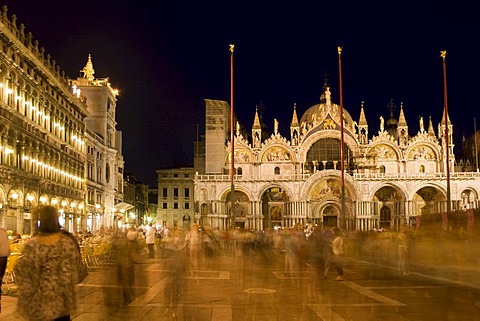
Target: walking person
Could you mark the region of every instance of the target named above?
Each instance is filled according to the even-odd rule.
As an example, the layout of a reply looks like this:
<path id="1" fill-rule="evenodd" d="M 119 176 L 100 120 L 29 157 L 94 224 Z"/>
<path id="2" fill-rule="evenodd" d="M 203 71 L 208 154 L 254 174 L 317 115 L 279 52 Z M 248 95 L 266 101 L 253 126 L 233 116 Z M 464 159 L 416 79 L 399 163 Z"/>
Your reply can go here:
<path id="1" fill-rule="evenodd" d="M 156 231 L 151 222 L 148 224 L 148 228 L 146 234 L 146 242 L 149 252 L 149 258 L 155 258 L 155 239 Z"/>
<path id="2" fill-rule="evenodd" d="M 322 254 L 323 261 L 324 267 L 324 278 L 327 278 L 327 275 L 330 267 L 333 254 L 332 249 L 332 243 L 334 236 L 333 226 L 326 226 L 320 233 L 320 247 Z"/>
<path id="3" fill-rule="evenodd" d="M 333 252 L 332 260 L 332 264 L 336 267 L 337 273 L 336 281 L 343 281 L 343 277 L 344 273 L 343 268 L 344 254 L 344 250 L 343 245 L 344 241 L 342 233 L 340 229 L 336 227 L 335 227 L 333 231 L 334 233 L 334 237 L 332 243 L 332 254 Z"/>
<path id="4" fill-rule="evenodd" d="M 202 235 L 200 231 L 199 226 L 196 222 L 191 226 L 191 230 L 185 235 L 185 241 L 188 248 L 189 256 L 189 265 L 192 270 L 192 273 L 199 268 L 201 251 L 202 251 Z"/>
<path id="5" fill-rule="evenodd" d="M 14 269 L 18 290 L 18 301 L 17 308 L 20 314 L 27 320 L 48 320 L 65 321 L 70 320 L 70 315 L 76 307 L 75 285 L 81 282 L 87 275 L 86 268 L 82 261 L 80 249 L 78 242 L 71 234 L 61 229 L 58 219 L 59 214 L 56 208 L 52 206 L 42 206 L 34 210 L 38 213 L 39 221 L 38 232 L 26 243 Z"/>
<path id="6" fill-rule="evenodd" d="M 5 229 L 4 228 L 0 228 L 0 281 L 1 283 L 5 274 L 7 265 L 8 257 L 10 254 L 10 248 L 9 244 L 8 235 Z M 2 291 L 0 287 L 0 289 L 0 313 L 1 311 L 1 297 Z"/>
<path id="7" fill-rule="evenodd" d="M 402 227 L 399 233 L 397 238 L 398 242 L 398 271 L 399 275 L 408 275 L 409 268 L 408 251 L 408 239 L 406 231 L 406 227 Z"/>

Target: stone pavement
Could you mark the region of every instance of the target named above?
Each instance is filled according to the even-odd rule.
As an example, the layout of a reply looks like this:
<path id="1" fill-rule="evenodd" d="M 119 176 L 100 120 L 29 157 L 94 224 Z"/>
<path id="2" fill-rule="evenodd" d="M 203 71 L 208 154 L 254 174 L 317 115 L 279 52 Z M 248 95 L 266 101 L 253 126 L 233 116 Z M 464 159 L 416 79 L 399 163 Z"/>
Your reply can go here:
<path id="1" fill-rule="evenodd" d="M 213 256 L 203 260 L 199 269 L 184 271 L 173 256 L 163 256 L 153 259 L 146 258 L 134 267 L 135 282 L 131 288 L 129 302 L 124 302 L 122 286 L 118 286 L 115 261 L 105 261 L 91 270 L 89 276 L 78 287 L 78 308 L 71 318 L 76 321 L 152 320 L 231 321 L 256 320 L 260 321 L 371 320 L 480 320 L 480 293 L 478 268 L 475 264 L 436 266 L 427 264 L 436 262 L 436 257 L 428 256 L 417 248 L 412 258 L 423 255 L 424 261 L 412 261 L 409 275 L 399 277 L 394 260 L 390 260 L 388 255 L 379 256 L 381 260 L 358 251 L 356 256 L 348 255 L 345 264 L 345 281 L 334 281 L 335 275 L 333 268 L 326 280 L 320 277 L 312 265 L 303 265 L 301 270 L 293 273 L 285 271 L 284 254 L 258 252 L 239 258 L 225 255 Z M 16 312 L 16 289 L 12 288 L 8 294 L 2 296 L 0 320 L 22 320 Z"/>

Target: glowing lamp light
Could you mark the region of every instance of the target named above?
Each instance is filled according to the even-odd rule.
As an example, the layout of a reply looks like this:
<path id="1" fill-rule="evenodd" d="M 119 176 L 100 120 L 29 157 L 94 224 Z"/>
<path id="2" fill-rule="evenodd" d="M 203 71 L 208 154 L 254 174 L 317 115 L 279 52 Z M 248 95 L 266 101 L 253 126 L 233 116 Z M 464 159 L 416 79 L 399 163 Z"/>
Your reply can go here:
<path id="1" fill-rule="evenodd" d="M 43 194 L 40 198 L 40 202 L 44 204 L 47 200 L 47 199 Z"/>

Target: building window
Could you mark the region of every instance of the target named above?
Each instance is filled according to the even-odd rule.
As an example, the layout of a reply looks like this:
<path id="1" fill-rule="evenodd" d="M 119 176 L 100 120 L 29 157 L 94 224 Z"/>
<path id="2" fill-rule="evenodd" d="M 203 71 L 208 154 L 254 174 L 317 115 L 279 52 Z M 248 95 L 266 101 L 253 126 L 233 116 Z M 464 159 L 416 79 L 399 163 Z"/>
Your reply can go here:
<path id="1" fill-rule="evenodd" d="M 173 207 L 174 209 L 178 209 L 178 203 L 175 202 L 173 205 L 175 205 Z"/>
<path id="2" fill-rule="evenodd" d="M 163 198 L 167 198 L 168 196 L 168 189 L 167 188 L 163 188 L 162 191 Z"/>
<path id="3" fill-rule="evenodd" d="M 421 173 L 425 173 L 425 166 L 424 165 L 420 165 L 419 173 L 420 172 Z"/>
<path id="4" fill-rule="evenodd" d="M 179 196 L 179 192 L 178 188 L 174 188 L 173 191 L 173 196 L 176 200 Z"/>
<path id="5" fill-rule="evenodd" d="M 163 210 L 164 209 L 167 209 L 168 207 L 167 203 L 165 201 L 162 205 Z"/>
<path id="6" fill-rule="evenodd" d="M 185 188 L 184 191 L 184 196 L 185 198 L 189 198 L 190 196 L 190 190 L 189 188 Z"/>
<path id="7" fill-rule="evenodd" d="M 184 203 L 184 209 L 189 209 L 190 208 L 189 205 L 191 205 L 187 202 L 188 203 Z"/>
<path id="8" fill-rule="evenodd" d="M 188 174 L 184 174 L 185 179 L 186 178 L 189 178 L 191 176 Z"/>
<path id="9" fill-rule="evenodd" d="M 280 175 L 280 168 L 279 167 L 275 167 L 274 170 L 274 174 L 276 175 Z"/>
<path id="10" fill-rule="evenodd" d="M 174 173 L 173 176 L 175 178 L 179 177 L 178 176 L 178 173 Z"/>
<path id="11" fill-rule="evenodd" d="M 241 176 L 243 172 L 242 168 L 240 167 L 238 167 L 237 170 L 237 175 Z"/>
<path id="12" fill-rule="evenodd" d="M 385 173 L 386 171 L 385 166 L 381 165 L 379 168 L 379 172 L 381 173 Z"/>

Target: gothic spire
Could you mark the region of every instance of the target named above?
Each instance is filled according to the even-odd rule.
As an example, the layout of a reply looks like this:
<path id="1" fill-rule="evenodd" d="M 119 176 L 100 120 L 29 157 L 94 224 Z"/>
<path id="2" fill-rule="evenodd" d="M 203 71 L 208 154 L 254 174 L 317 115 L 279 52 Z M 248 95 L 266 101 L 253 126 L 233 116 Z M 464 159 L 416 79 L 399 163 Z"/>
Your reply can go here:
<path id="1" fill-rule="evenodd" d="M 296 103 L 294 103 L 294 109 L 292 118 L 291 127 L 298 127 L 299 125 L 296 109 Z"/>
<path id="2" fill-rule="evenodd" d="M 435 135 L 432 119 L 430 114 L 429 118 L 428 131 L 427 131 L 429 136 L 435 136 Z"/>
<path id="3" fill-rule="evenodd" d="M 403 102 L 401 102 L 400 107 L 399 119 L 398 124 L 400 126 L 406 126 L 407 124 L 403 109 Z"/>
<path id="4" fill-rule="evenodd" d="M 364 110 L 364 101 L 361 102 L 361 107 L 359 121 L 358 125 L 360 126 L 367 125 L 367 122 Z"/>
<path id="5" fill-rule="evenodd" d="M 258 107 L 257 105 L 254 119 L 254 122 L 252 128 L 253 129 L 261 129 L 261 126 L 258 113 Z"/>

